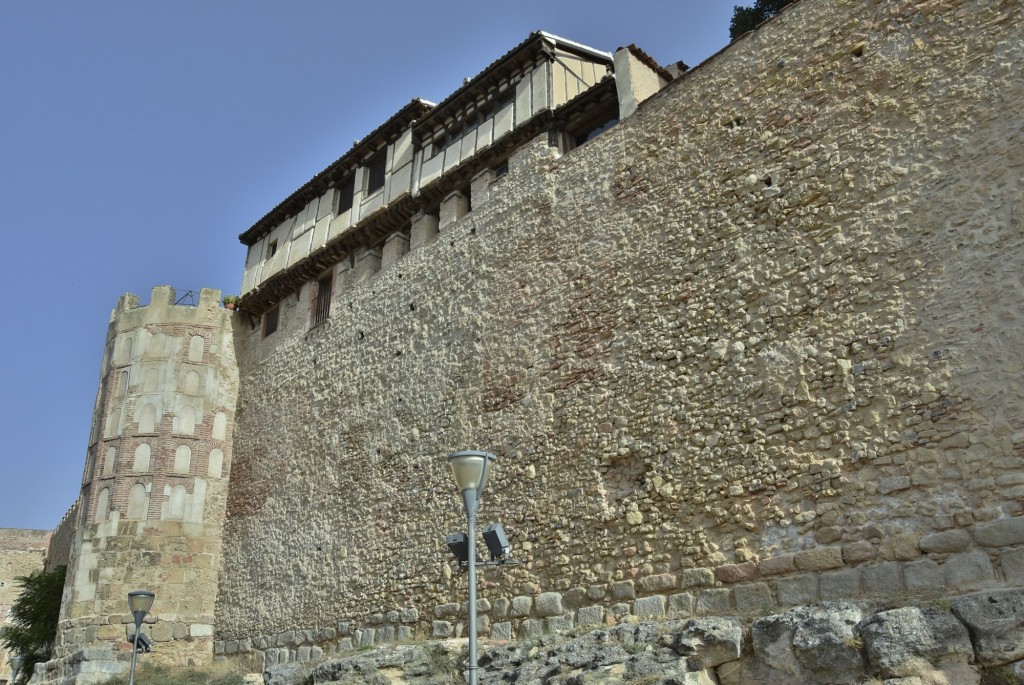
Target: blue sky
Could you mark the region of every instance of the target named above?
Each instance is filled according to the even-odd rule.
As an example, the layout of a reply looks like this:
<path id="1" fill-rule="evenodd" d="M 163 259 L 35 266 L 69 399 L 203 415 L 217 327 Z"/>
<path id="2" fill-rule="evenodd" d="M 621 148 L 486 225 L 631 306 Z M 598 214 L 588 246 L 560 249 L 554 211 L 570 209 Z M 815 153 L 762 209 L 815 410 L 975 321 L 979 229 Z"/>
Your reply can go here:
<path id="1" fill-rule="evenodd" d="M 0 422 L 4 443 L 0 465 L 0 527 L 51 529 L 78 495 L 108 316 L 121 292 L 134 292 L 147 302 L 152 285 L 168 284 L 182 291 L 210 287 L 237 293 L 245 253 L 236 236 L 415 96 L 438 102 L 537 28 L 607 51 L 635 42 L 662 64 L 682 60 L 693 66 L 726 45 L 733 0 L 632 1 L 390 2 L 191 0 L 172 2 L 5 0 L 0 3 L 0 217 L 6 262 L 0 272 L 0 289 L 9 308 L 0 345 L 3 385 Z"/>

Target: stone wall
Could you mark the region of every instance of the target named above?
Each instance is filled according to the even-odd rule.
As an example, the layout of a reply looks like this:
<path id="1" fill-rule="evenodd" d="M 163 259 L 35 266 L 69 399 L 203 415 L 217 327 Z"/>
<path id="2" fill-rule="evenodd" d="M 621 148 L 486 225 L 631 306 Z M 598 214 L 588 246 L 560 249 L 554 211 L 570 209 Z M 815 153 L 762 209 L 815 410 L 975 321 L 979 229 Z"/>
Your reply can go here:
<path id="1" fill-rule="evenodd" d="M 0 627 L 8 623 L 8 612 L 12 604 L 20 594 L 21 589 L 14 579 L 43 570 L 46 552 L 51 536 L 50 531 L 0 528 Z M 0 681 L 9 682 L 11 677 L 8 661 L 11 655 L 0 644 Z"/>
<path id="2" fill-rule="evenodd" d="M 74 544 L 76 530 L 80 520 L 81 513 L 78 500 L 76 501 L 63 516 L 60 522 L 51 534 L 48 549 L 46 555 L 46 570 L 51 571 L 60 566 L 67 566 L 70 559 L 71 550 Z"/>
<path id="3" fill-rule="evenodd" d="M 452 573 L 443 537 L 465 525 L 444 455 L 457 448 L 482 448 L 498 453 L 480 516 L 503 521 L 522 566 L 485 571 L 481 595 L 490 606 L 481 630 L 496 637 L 513 637 L 568 620 L 590 605 L 601 620 L 624 614 L 755 612 L 827 598 L 942 593 L 952 589 L 1021 584 L 1024 520 L 1024 389 L 1021 385 L 1022 188 L 1024 85 L 1017 57 L 1024 45 L 1018 2 L 805 0 L 657 94 L 621 124 L 563 156 L 543 136 L 511 159 L 509 174 L 490 187 L 487 201 L 367 281 L 339 278 L 329 322 L 308 331 L 308 292 L 281 302 L 281 328 L 271 335 L 235 328 L 241 372 L 238 423 L 216 626 L 224 652 L 310 649 L 395 638 L 458 635 L 465 579 Z"/>

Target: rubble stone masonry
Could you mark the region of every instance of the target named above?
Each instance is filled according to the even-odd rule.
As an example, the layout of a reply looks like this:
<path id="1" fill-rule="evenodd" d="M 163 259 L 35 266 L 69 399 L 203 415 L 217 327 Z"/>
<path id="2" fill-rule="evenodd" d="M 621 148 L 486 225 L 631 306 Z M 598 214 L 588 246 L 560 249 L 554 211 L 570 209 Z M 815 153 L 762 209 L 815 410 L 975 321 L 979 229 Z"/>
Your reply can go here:
<path id="1" fill-rule="evenodd" d="M 503 522 L 521 566 L 482 571 L 481 631 L 502 639 L 618 619 L 762 612 L 824 599 L 926 597 L 1024 582 L 1024 184 L 1023 6 L 1014 0 L 804 0 L 649 99 L 620 124 L 564 155 L 543 135 L 518 153 L 467 214 L 358 284 L 347 264 L 338 265 L 329 320 L 309 330 L 311 286 L 280 303 L 280 327 L 270 335 L 235 316 L 239 395 L 216 618 L 216 652 L 274 662 L 387 640 L 463 633 L 465 577 L 453 573 L 443 537 L 464 527 L 464 516 L 444 456 L 457 448 L 497 452 L 480 517 Z"/>

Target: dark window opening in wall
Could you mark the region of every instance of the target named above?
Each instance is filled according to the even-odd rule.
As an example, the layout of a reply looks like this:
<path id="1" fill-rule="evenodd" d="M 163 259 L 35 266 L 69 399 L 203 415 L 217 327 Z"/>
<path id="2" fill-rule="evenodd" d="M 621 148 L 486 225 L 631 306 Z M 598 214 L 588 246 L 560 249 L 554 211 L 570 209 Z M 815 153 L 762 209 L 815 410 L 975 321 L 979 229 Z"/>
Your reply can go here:
<path id="1" fill-rule="evenodd" d="M 367 186 L 366 190 L 367 194 L 371 194 L 383 188 L 385 181 L 386 153 L 383 152 L 371 160 L 367 164 Z"/>
<path id="2" fill-rule="evenodd" d="M 338 214 L 341 214 L 351 209 L 353 205 L 354 193 L 354 178 L 349 176 L 342 184 L 338 186 L 339 198 Z"/>
<path id="3" fill-rule="evenodd" d="M 263 316 L 263 337 L 266 337 L 274 333 L 278 328 L 280 307 L 278 305 L 267 311 Z"/>
<path id="4" fill-rule="evenodd" d="M 330 310 L 333 281 L 332 275 L 328 274 L 317 281 L 317 291 L 311 323 L 311 327 L 317 326 L 325 322 L 330 317 Z"/>
<path id="5" fill-rule="evenodd" d="M 431 140 L 428 145 L 428 158 L 431 158 L 443 152 L 446 146 L 446 141 L 444 132 L 442 131 Z"/>
<path id="6" fill-rule="evenodd" d="M 507 175 L 509 170 L 508 162 L 507 160 L 495 168 L 494 169 L 495 178 L 499 178 L 503 177 Z"/>
<path id="7" fill-rule="evenodd" d="M 575 131 L 571 134 L 574 139 L 574 147 L 578 147 L 619 123 L 618 116 L 613 117 L 590 126 Z"/>
<path id="8" fill-rule="evenodd" d="M 268 242 L 267 251 L 267 258 L 273 257 L 276 253 L 278 245 L 278 242 L 275 240 Z"/>

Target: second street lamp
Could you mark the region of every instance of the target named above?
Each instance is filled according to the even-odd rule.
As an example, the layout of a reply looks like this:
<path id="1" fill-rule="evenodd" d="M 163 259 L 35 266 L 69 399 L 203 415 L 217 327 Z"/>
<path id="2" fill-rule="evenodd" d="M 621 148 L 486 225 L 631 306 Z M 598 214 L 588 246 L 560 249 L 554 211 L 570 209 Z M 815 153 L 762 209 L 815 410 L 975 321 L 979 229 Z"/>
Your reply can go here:
<path id="1" fill-rule="evenodd" d="M 26 660 L 25 656 L 21 655 L 10 657 L 9 664 L 12 674 L 12 680 L 11 678 L 12 685 L 17 682 L 19 672 L 21 671 Z"/>
<path id="2" fill-rule="evenodd" d="M 151 609 L 155 599 L 155 593 L 148 591 L 134 591 L 128 593 L 128 600 L 129 608 L 133 615 L 135 627 L 135 634 L 133 638 L 133 645 L 131 667 L 129 685 L 134 685 L 137 656 L 138 653 L 142 622 Z"/>
<path id="3" fill-rule="evenodd" d="M 468 519 L 467 552 L 468 583 L 469 589 L 468 606 L 469 656 L 467 670 L 467 678 L 469 685 L 477 685 L 477 637 L 476 594 L 476 516 L 481 495 L 486 485 L 487 473 L 490 462 L 496 458 L 493 453 L 471 450 L 450 453 L 448 459 L 465 507 Z"/>

